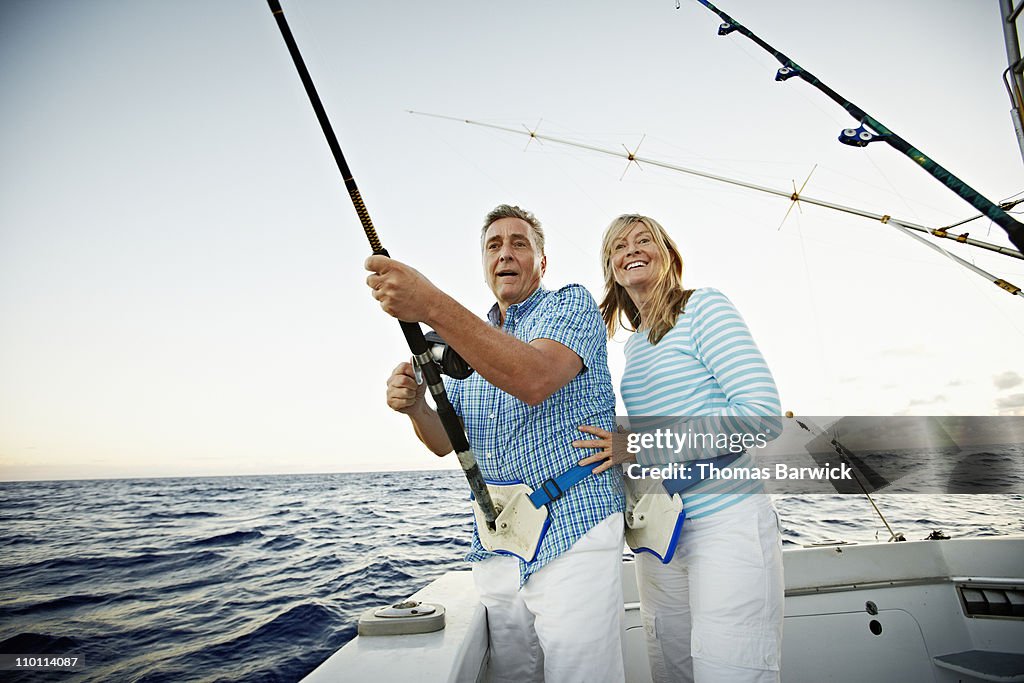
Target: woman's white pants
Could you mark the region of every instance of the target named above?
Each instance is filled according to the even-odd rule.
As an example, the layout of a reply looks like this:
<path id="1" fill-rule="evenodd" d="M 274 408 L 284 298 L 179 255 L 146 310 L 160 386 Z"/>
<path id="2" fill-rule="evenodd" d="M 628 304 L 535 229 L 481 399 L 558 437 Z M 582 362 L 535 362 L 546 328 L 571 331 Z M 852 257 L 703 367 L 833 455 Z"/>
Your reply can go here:
<path id="1" fill-rule="evenodd" d="M 780 534 L 777 515 L 767 494 L 748 495 L 741 502 L 702 518 L 686 520 L 673 560 L 667 566 L 648 553 L 637 553 L 637 578 L 649 658 L 654 683 L 694 681 L 698 683 L 766 683 L 779 681 L 783 616 L 784 587 Z"/>

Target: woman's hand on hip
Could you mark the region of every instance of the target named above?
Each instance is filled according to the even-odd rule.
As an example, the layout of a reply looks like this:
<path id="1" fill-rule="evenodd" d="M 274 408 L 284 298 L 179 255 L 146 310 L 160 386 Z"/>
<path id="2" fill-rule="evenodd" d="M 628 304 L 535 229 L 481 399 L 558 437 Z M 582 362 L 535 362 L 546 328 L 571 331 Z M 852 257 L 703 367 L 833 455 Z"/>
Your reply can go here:
<path id="1" fill-rule="evenodd" d="M 635 455 L 628 452 L 627 447 L 627 432 L 621 427 L 614 433 L 600 428 L 588 425 L 580 425 L 579 431 L 596 436 L 592 439 L 584 439 L 573 441 L 572 445 L 577 448 L 596 451 L 581 460 L 577 463 L 583 466 L 601 462 L 593 471 L 594 475 L 600 473 L 614 466 L 636 461 Z"/>

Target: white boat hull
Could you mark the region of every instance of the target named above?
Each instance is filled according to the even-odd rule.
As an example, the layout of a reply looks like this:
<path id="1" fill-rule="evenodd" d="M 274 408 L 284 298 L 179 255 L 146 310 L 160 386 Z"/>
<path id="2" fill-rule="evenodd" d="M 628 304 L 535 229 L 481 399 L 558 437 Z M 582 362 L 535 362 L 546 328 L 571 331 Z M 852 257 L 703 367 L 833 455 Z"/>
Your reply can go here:
<path id="1" fill-rule="evenodd" d="M 1024 596 L 1024 537 L 987 538 L 802 548 L 784 551 L 786 592 L 782 680 L 792 683 L 811 682 L 1024 681 L 1024 614 L 1012 615 L 1013 603 Z M 450 572 L 414 595 L 412 599 L 444 604 L 448 618 L 446 629 L 434 633 L 403 636 L 356 637 L 303 680 L 314 683 L 329 681 L 409 681 L 467 683 L 487 680 L 486 612 L 477 599 L 470 571 Z M 623 643 L 629 683 L 648 683 L 650 678 L 632 561 L 623 563 L 625 615 Z M 993 600 L 1008 596 L 1011 615 L 969 614 L 962 589 L 983 588 Z"/>

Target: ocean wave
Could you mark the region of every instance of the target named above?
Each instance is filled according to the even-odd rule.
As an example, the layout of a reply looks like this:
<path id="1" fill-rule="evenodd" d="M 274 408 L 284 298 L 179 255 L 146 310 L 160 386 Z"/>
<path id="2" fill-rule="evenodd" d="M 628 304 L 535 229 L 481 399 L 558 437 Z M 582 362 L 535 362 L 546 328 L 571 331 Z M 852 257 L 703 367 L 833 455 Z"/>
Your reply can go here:
<path id="1" fill-rule="evenodd" d="M 284 535 L 273 538 L 264 543 L 261 547 L 274 550 L 281 551 L 290 550 L 305 545 L 306 541 L 297 537 L 289 535 Z"/>
<path id="2" fill-rule="evenodd" d="M 214 518 L 222 516 L 222 513 L 207 511 L 155 511 L 142 516 L 141 519 L 153 520 L 158 519 L 191 519 Z"/>
<path id="3" fill-rule="evenodd" d="M 248 531 L 236 531 L 220 534 L 197 540 L 192 541 L 186 545 L 201 547 L 229 545 L 235 545 L 257 540 L 264 537 L 263 533 L 257 530 L 250 530 Z"/>
<path id="4" fill-rule="evenodd" d="M 43 601 L 17 604 L 10 607 L 0 608 L 0 618 L 17 615 L 21 616 L 30 615 L 37 615 L 46 613 L 108 604 L 120 600 L 134 600 L 134 595 L 117 594 L 109 593 L 107 594 L 74 594 Z"/>
<path id="5" fill-rule="evenodd" d="M 25 535 L 10 535 L 12 536 L 0 537 L 0 546 L 13 546 L 25 544 L 32 544 L 40 542 L 41 539 L 35 536 Z"/>
<path id="6" fill-rule="evenodd" d="M 397 562 L 387 558 L 376 558 L 370 559 L 364 558 L 361 562 L 349 564 L 343 571 L 322 585 L 337 593 L 347 593 L 355 588 L 368 585 L 375 586 L 380 584 L 389 585 L 409 579 L 413 576 L 407 569 L 411 564 Z"/>
<path id="7" fill-rule="evenodd" d="M 158 560 L 160 556 L 148 553 L 139 556 L 125 555 L 90 555 L 74 557 L 55 557 L 20 565 L 0 565 L 0 570 L 11 573 L 12 575 L 23 574 L 50 573 L 57 574 L 70 573 L 78 569 L 99 571 L 109 569 L 116 569 L 135 566 L 152 562 Z"/>

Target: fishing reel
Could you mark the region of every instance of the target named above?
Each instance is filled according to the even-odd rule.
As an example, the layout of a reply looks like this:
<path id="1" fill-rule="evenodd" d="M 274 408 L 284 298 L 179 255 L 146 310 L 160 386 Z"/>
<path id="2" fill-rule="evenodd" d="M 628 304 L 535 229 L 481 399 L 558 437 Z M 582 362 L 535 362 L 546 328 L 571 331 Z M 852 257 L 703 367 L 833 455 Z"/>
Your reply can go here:
<path id="1" fill-rule="evenodd" d="M 857 129 L 850 128 L 844 129 L 839 135 L 838 140 L 844 144 L 857 147 L 864 147 L 871 143 L 882 139 L 882 136 L 875 133 L 866 128 L 865 124 L 861 124 Z"/>
<path id="2" fill-rule="evenodd" d="M 423 335 L 428 345 L 428 350 L 435 362 L 439 367 L 442 373 L 452 378 L 461 380 L 469 377 L 474 371 L 464 359 L 451 347 L 447 344 L 439 334 L 432 330 Z"/>

